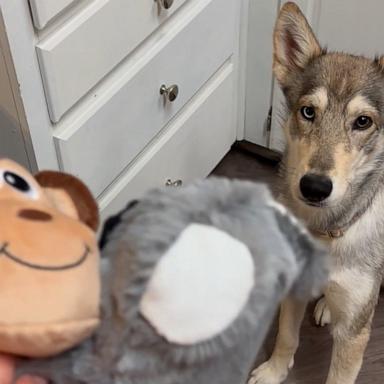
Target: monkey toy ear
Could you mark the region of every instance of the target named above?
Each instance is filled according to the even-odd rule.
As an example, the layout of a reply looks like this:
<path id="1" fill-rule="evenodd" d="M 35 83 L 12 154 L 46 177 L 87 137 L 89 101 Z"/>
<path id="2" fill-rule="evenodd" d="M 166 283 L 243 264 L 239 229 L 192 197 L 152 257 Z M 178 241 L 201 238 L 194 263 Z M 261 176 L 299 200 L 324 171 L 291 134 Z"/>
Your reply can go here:
<path id="1" fill-rule="evenodd" d="M 94 231 L 97 231 L 99 224 L 99 212 L 97 203 L 89 190 L 82 181 L 71 175 L 60 172 L 50 171 L 43 171 L 36 174 L 35 178 L 44 191 L 51 202 L 58 210 L 67 215 L 80 220 Z"/>

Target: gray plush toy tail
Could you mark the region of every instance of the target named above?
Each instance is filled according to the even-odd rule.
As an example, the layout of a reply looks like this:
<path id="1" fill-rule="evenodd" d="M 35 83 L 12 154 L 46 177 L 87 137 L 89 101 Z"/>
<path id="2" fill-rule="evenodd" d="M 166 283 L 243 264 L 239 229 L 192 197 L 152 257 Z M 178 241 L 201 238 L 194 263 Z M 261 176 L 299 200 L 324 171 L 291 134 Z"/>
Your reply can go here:
<path id="1" fill-rule="evenodd" d="M 221 179 L 209 179 L 184 187 L 152 191 L 109 222 L 103 241 L 106 245 L 104 251 L 105 270 L 103 276 L 102 325 L 94 336 L 77 348 L 55 358 L 35 361 L 25 361 L 20 366 L 20 371 L 41 375 L 58 384 L 244 384 L 281 300 L 290 294 L 301 300 L 306 300 L 319 293 L 327 277 L 327 257 L 324 251 L 286 210 L 275 202 L 265 185 Z M 212 269 L 210 262 L 221 255 L 234 268 L 223 271 L 233 286 L 219 279 L 212 286 L 217 298 L 211 304 L 224 303 L 213 315 L 213 319 L 203 320 L 211 308 L 204 303 L 205 298 L 196 291 L 196 298 L 189 298 L 183 308 L 173 308 L 170 302 L 181 292 L 188 292 L 188 287 L 196 284 L 196 277 L 164 273 L 180 260 L 195 265 L 199 259 L 201 276 L 218 276 L 223 267 L 219 261 Z M 245 275 L 251 282 L 243 304 L 231 321 L 223 330 L 217 327 L 223 323 L 220 313 L 235 306 L 236 302 L 227 305 L 233 293 L 239 291 L 244 281 L 235 277 Z M 155 308 L 163 308 L 158 315 L 175 321 L 174 313 L 182 319 L 175 325 L 181 336 L 165 323 L 143 311 L 143 301 L 149 295 Z M 190 313 L 191 317 L 198 319 L 191 324 L 190 317 L 183 317 L 192 308 L 204 308 L 201 313 Z M 222 243 L 213 241 L 214 236 L 238 250 L 232 253 Z M 243 269 L 244 259 L 252 265 L 252 270 Z M 196 335 L 195 339 L 187 339 L 185 335 Z M 166 290 L 167 284 L 174 288 L 172 292 Z M 202 277 L 201 284 L 210 284 Z M 186 272 L 180 264 L 180 274 Z M 203 333 L 212 328 L 215 332 Z M 193 238 L 194 233 L 202 234 Z"/>

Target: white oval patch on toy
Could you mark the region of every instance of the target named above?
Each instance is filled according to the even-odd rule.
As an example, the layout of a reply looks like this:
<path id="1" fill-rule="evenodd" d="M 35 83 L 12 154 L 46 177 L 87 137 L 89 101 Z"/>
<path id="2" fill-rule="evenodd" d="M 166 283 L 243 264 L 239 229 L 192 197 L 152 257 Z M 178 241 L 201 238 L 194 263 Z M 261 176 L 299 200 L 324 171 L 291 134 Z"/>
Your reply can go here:
<path id="1" fill-rule="evenodd" d="M 197 224 L 191 224 L 180 235 L 175 242 L 158 263 L 140 303 L 140 310 L 142 314 L 161 336 L 165 337 L 169 342 L 185 345 L 195 344 L 213 338 L 229 327 L 237 318 L 245 306 L 254 285 L 254 278 L 255 274 L 253 258 L 247 246 L 225 232 L 207 225 Z"/>

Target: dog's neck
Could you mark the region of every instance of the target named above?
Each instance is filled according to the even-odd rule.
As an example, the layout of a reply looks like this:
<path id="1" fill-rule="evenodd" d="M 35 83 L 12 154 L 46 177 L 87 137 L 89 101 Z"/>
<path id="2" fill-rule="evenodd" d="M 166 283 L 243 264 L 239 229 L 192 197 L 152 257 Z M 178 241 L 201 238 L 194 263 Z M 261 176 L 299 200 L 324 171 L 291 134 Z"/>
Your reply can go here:
<path id="1" fill-rule="evenodd" d="M 285 205 L 306 224 L 310 232 L 316 237 L 327 238 L 330 240 L 343 237 L 349 229 L 364 215 L 371 206 L 377 194 L 381 188 L 373 188 L 373 186 L 366 185 L 359 189 L 360 195 L 359 204 L 348 204 L 342 205 L 336 210 L 326 210 L 326 208 L 318 208 L 318 212 L 312 208 L 305 206 L 291 196 L 280 196 L 281 202 Z"/>
<path id="2" fill-rule="evenodd" d="M 319 237 L 331 239 L 335 239 L 343 237 L 350 227 L 351 227 L 360 219 L 363 214 L 364 213 L 356 213 L 355 215 L 350 222 L 341 227 L 328 229 L 329 230 L 322 230 L 315 228 L 308 227 L 310 231 L 315 237 Z"/>

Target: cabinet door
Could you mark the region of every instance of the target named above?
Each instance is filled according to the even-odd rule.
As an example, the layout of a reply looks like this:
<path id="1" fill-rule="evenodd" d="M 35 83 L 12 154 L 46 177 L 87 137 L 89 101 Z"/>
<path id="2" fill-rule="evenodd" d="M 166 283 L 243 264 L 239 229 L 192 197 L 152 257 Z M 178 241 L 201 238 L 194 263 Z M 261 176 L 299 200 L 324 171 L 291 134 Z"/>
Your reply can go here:
<path id="1" fill-rule="evenodd" d="M 272 36 L 273 28 L 279 5 L 279 0 L 249 0 L 249 7 L 248 49 L 247 58 L 247 65 L 246 104 L 245 127 L 245 139 L 253 143 L 264 146 L 268 146 L 268 116 L 271 104 L 272 88 L 273 81 L 272 72 Z"/>
<path id="2" fill-rule="evenodd" d="M 60 13 L 76 0 L 30 0 L 30 4 L 32 12 L 34 22 L 35 26 L 39 29 L 43 29 L 47 23 Z"/>

